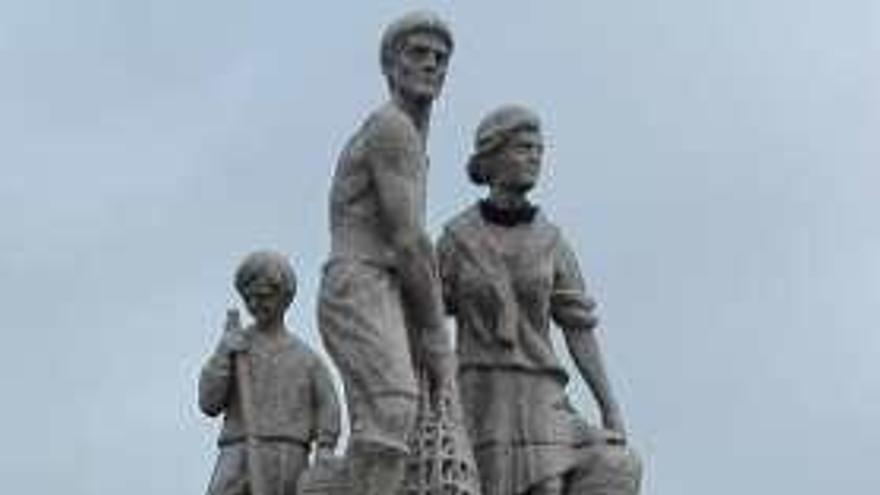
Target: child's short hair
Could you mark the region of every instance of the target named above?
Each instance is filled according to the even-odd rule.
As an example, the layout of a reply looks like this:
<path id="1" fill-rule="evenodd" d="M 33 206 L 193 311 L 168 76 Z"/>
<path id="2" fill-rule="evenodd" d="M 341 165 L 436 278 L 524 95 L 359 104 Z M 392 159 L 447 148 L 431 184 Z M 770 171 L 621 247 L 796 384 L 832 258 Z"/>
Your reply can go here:
<path id="1" fill-rule="evenodd" d="M 238 292 L 244 297 L 248 286 L 259 277 L 269 277 L 277 281 L 284 291 L 285 300 L 288 305 L 293 301 L 297 288 L 297 279 L 294 271 L 286 256 L 277 252 L 265 250 L 254 252 L 245 257 L 236 270 L 235 279 L 235 286 Z"/>

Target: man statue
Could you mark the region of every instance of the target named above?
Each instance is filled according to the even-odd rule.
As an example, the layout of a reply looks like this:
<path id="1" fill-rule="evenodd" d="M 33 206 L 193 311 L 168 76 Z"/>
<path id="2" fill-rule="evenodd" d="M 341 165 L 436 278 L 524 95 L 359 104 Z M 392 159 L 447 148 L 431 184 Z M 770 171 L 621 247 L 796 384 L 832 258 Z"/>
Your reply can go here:
<path id="1" fill-rule="evenodd" d="M 240 327 L 237 311 L 231 311 L 217 348 L 204 365 L 199 382 L 199 407 L 208 416 L 225 415 L 218 443 L 220 452 L 207 495 L 296 495 L 297 480 L 307 466 L 311 453 L 320 461 L 331 459 L 340 429 L 340 409 L 328 369 L 317 355 L 286 328 L 284 316 L 296 293 L 296 275 L 284 255 L 269 251 L 258 251 L 246 257 L 235 274 L 235 285 L 255 323 L 245 328 Z"/>
<path id="2" fill-rule="evenodd" d="M 452 34 L 446 24 L 432 12 L 419 12 L 406 15 L 388 26 L 381 41 L 381 65 L 390 93 L 389 101 L 373 112 L 350 139 L 339 157 L 330 193 L 331 253 L 323 273 L 318 306 L 319 326 L 325 347 L 342 374 L 350 413 L 351 434 L 348 460 L 359 493 L 374 495 L 396 492 L 402 481 L 408 448 L 407 440 L 416 420 L 420 373 L 424 371 L 433 393 L 449 386 L 454 367 L 450 343 L 444 324 L 439 282 L 432 245 L 424 226 L 427 161 L 425 147 L 432 105 L 442 87 L 453 46 Z"/>

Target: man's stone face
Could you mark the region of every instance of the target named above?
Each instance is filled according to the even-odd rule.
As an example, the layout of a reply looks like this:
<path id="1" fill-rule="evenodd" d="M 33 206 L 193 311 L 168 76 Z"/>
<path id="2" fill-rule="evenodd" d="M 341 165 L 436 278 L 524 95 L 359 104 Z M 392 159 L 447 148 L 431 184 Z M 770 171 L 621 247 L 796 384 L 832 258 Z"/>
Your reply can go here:
<path id="1" fill-rule="evenodd" d="M 443 37 L 435 33 L 426 31 L 418 31 L 405 36 L 401 43 L 394 62 L 390 76 L 394 87 L 405 96 L 418 100 L 433 100 L 439 95 L 444 81 L 449 60 L 450 50 Z"/>

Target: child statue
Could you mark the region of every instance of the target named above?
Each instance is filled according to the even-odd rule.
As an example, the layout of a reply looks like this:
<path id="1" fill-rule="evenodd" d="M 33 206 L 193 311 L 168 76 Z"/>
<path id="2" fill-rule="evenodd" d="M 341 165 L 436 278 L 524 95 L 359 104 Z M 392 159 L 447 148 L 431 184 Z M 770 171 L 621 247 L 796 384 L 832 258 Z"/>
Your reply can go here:
<path id="1" fill-rule="evenodd" d="M 231 310 L 217 348 L 204 365 L 199 382 L 199 407 L 209 417 L 225 415 L 218 443 L 220 451 L 207 495 L 296 495 L 297 481 L 313 451 L 318 462 L 332 457 L 340 429 L 340 409 L 328 370 L 317 355 L 285 327 L 284 316 L 296 293 L 296 275 L 285 257 L 279 253 L 260 251 L 246 257 L 235 273 L 235 286 L 255 322 L 245 328 L 240 327 L 237 310 Z"/>

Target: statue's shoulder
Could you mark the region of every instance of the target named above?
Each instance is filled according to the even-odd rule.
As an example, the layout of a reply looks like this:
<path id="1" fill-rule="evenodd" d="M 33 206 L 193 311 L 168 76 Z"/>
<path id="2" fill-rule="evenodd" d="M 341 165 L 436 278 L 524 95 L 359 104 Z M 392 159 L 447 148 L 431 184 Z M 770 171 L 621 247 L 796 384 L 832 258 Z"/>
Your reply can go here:
<path id="1" fill-rule="evenodd" d="M 367 118 L 359 133 L 362 143 L 369 148 L 378 147 L 410 148 L 418 145 L 420 141 L 418 131 L 409 116 L 393 103 L 389 102 L 374 110 Z"/>
<path id="2" fill-rule="evenodd" d="M 530 225 L 530 233 L 528 245 L 540 252 L 549 253 L 555 252 L 564 241 L 561 229 L 547 217 L 543 210 L 539 209 L 536 213 Z"/>
<path id="3" fill-rule="evenodd" d="M 477 205 L 471 205 L 455 215 L 444 224 L 443 230 L 441 236 L 448 239 L 459 238 L 467 238 L 468 234 L 472 235 L 484 225 Z"/>
<path id="4" fill-rule="evenodd" d="M 541 234 L 554 239 L 555 240 L 562 236 L 562 232 L 559 226 L 548 218 L 543 209 L 539 209 L 536 213 L 532 224 L 533 228 Z"/>

